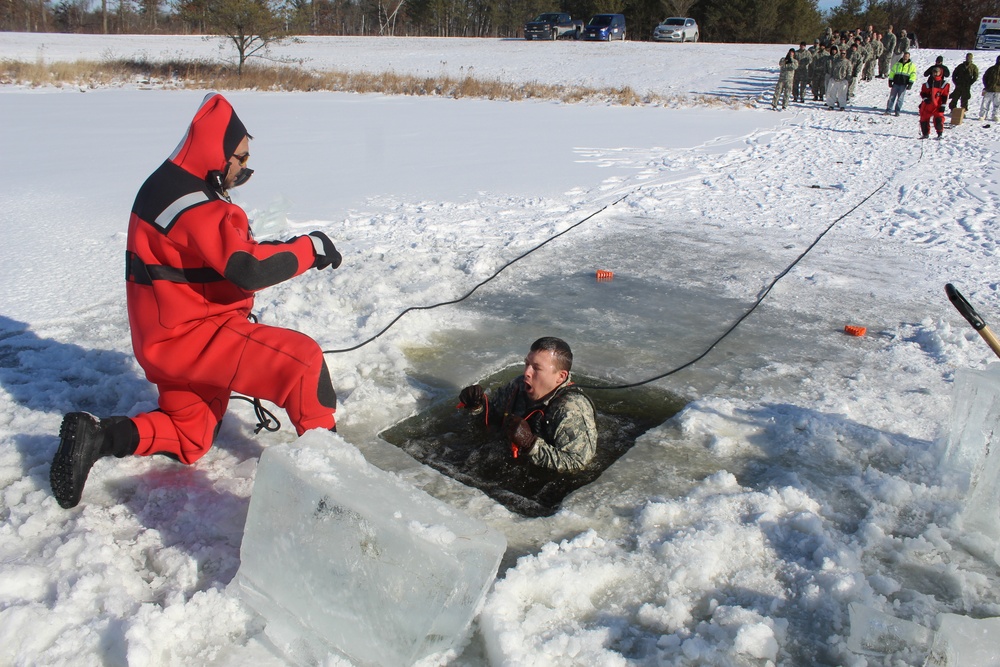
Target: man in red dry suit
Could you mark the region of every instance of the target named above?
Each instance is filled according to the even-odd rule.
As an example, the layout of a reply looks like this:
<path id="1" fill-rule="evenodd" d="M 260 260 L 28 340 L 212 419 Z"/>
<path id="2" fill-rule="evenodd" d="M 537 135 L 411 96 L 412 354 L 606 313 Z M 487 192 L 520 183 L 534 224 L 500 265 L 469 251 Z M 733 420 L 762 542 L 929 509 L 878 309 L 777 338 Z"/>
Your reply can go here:
<path id="1" fill-rule="evenodd" d="M 204 99 L 178 149 L 141 185 L 129 221 L 126 258 L 126 295 L 134 353 L 147 378 L 158 387 L 159 410 L 130 417 L 118 416 L 99 419 L 84 411 L 66 414 L 60 430 L 60 443 L 50 469 L 50 483 L 58 503 L 66 509 L 78 505 L 90 469 L 99 457 L 164 454 L 191 465 L 210 449 L 233 391 L 272 402 L 285 409 L 298 434 L 316 428 L 335 430 L 336 395 L 319 344 L 296 331 L 257 324 L 250 320 L 255 292 L 313 269 L 338 268 L 342 258 L 329 238 L 320 231 L 281 242 L 255 242 L 244 210 L 230 202 L 228 190 L 247 182 L 253 170 L 247 168 L 250 136 L 228 101 L 217 93 Z"/>
<path id="2" fill-rule="evenodd" d="M 929 77 L 921 89 L 921 102 L 919 106 L 919 119 L 922 139 L 927 139 L 929 135 L 932 120 L 939 140 L 942 136 L 944 125 L 944 115 L 950 91 L 950 84 L 945 81 L 943 68 L 936 65 L 931 68 Z"/>

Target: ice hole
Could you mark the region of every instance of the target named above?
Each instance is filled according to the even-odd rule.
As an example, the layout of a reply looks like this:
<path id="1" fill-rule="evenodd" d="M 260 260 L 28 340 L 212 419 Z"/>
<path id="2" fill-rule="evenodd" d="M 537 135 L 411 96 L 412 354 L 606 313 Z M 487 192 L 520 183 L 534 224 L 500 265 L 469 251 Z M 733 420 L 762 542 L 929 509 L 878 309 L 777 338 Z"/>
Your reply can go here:
<path id="1" fill-rule="evenodd" d="M 595 406 L 598 429 L 598 449 L 595 459 L 585 472 L 574 474 L 562 474 L 530 464 L 518 463 L 511 458 L 508 445 L 497 432 L 486 430 L 478 418 L 456 408 L 457 395 L 442 398 L 423 411 L 400 422 L 379 434 L 382 439 L 400 448 L 419 461 L 462 483 L 479 489 L 510 510 L 529 517 L 549 516 L 557 511 L 563 499 L 571 492 L 592 482 L 634 445 L 638 436 L 668 419 L 683 408 L 685 399 L 655 386 L 624 389 L 589 389 L 585 392 Z M 490 392 L 521 374 L 524 366 L 519 365 L 506 368 L 479 381 Z M 601 386 L 609 383 L 574 372 L 573 377 L 576 384 Z"/>

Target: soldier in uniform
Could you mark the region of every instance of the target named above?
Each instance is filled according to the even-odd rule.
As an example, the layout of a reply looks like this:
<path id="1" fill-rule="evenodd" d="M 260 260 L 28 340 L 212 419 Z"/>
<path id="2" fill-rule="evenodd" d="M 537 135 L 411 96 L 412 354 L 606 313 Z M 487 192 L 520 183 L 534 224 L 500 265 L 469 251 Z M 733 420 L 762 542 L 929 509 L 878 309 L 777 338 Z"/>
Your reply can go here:
<path id="1" fill-rule="evenodd" d="M 782 109 L 786 109 L 789 94 L 792 90 L 795 74 L 798 68 L 798 63 L 795 56 L 796 52 L 794 49 L 789 49 L 785 57 L 779 61 L 779 75 L 774 92 L 772 103 L 772 109 L 777 110 L 778 102 L 780 96 Z"/>
<path id="2" fill-rule="evenodd" d="M 854 99 L 857 81 L 863 69 L 865 58 L 865 54 L 861 43 L 861 39 L 857 38 L 853 44 L 849 47 L 848 54 L 848 58 L 851 64 L 851 70 L 849 80 L 847 95 L 847 101 L 850 102 Z"/>
<path id="3" fill-rule="evenodd" d="M 517 462 L 526 462 L 563 473 L 575 473 L 586 469 L 595 456 L 597 448 L 597 428 L 593 405 L 582 391 L 574 386 L 570 378 L 572 353 L 567 343 L 559 338 L 543 337 L 533 343 L 525 360 L 524 374 L 500 388 L 490 397 L 479 384 L 464 388 L 459 395 L 460 406 L 475 414 L 483 413 L 486 426 L 499 430 L 510 447 L 511 455 Z"/>
<path id="4" fill-rule="evenodd" d="M 838 106 L 841 111 L 846 111 L 847 93 L 852 71 L 852 64 L 844 52 L 831 48 L 831 60 L 828 85 L 826 93 L 826 104 L 831 110 Z"/>
<path id="5" fill-rule="evenodd" d="M 827 27 L 823 35 L 820 39 L 821 46 L 825 49 L 829 49 L 829 47 L 833 45 L 834 36 L 833 31 L 831 27 Z"/>
<path id="6" fill-rule="evenodd" d="M 794 101 L 805 102 L 805 94 L 806 88 L 810 80 L 810 70 L 813 57 L 813 52 L 806 48 L 806 42 L 801 42 L 800 47 L 796 52 L 796 57 L 798 65 L 794 75 L 793 84 L 793 97 Z"/>
<path id="7" fill-rule="evenodd" d="M 954 84 L 954 90 L 952 94 L 949 107 L 954 110 L 959 105 L 964 109 L 968 110 L 971 96 L 971 86 L 978 80 L 979 74 L 979 68 L 973 63 L 973 53 L 967 53 L 965 61 L 964 61 L 956 67 L 952 75 L 952 81 Z"/>
<path id="8" fill-rule="evenodd" d="M 910 48 L 910 39 L 905 29 L 900 29 L 897 41 L 896 50 L 896 54 L 898 55 L 897 62 L 902 59 L 902 55 L 909 52 Z"/>
<path id="9" fill-rule="evenodd" d="M 869 52 L 865 65 L 862 78 L 866 81 L 873 81 L 876 65 L 880 62 L 883 51 L 883 46 L 878 34 L 876 33 L 867 45 Z"/>
<path id="10" fill-rule="evenodd" d="M 831 56 L 827 48 L 819 48 L 815 54 L 810 68 L 811 80 L 811 85 L 814 101 L 822 101 L 824 100 L 827 83 L 827 79 L 831 62 Z"/>
<path id="11" fill-rule="evenodd" d="M 882 40 L 883 52 L 879 62 L 879 71 L 878 78 L 887 78 L 889 70 L 895 64 L 894 57 L 897 39 L 893 31 L 893 26 L 890 25 Z"/>
<path id="12" fill-rule="evenodd" d="M 988 118 L 993 122 L 998 122 L 998 108 L 1000 108 L 1000 55 L 996 60 L 996 64 L 988 68 L 984 73 L 982 79 L 983 85 L 983 89 L 982 93 L 983 97 L 979 116 L 981 120 Z"/>
<path id="13" fill-rule="evenodd" d="M 861 72 L 861 81 L 870 81 L 875 78 L 875 66 L 882 52 L 882 43 L 878 39 L 878 35 L 873 36 L 865 39 L 865 65 Z"/>

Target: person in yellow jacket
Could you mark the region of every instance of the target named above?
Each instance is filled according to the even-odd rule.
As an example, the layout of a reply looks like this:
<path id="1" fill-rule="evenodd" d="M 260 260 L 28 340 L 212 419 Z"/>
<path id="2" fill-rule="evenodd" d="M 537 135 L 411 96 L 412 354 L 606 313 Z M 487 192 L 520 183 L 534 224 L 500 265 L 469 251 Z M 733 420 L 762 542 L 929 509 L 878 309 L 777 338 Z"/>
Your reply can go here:
<path id="1" fill-rule="evenodd" d="M 909 51 L 903 53 L 901 59 L 891 68 L 889 76 L 889 84 L 890 92 L 885 111 L 887 115 L 892 111 L 899 117 L 904 100 L 906 91 L 910 90 L 916 79 L 916 68 L 910 59 Z"/>

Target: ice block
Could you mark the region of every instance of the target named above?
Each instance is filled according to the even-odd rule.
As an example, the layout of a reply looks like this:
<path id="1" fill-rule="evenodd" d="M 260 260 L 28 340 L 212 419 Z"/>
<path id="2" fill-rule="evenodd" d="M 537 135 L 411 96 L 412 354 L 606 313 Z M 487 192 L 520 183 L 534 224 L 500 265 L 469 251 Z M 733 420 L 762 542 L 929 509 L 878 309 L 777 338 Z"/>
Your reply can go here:
<path id="1" fill-rule="evenodd" d="M 888 655 L 909 648 L 929 648 L 934 638 L 934 632 L 919 624 L 887 614 L 862 604 L 854 602 L 849 604 L 850 634 L 848 640 L 848 648 L 857 653 L 872 655 Z"/>
<path id="2" fill-rule="evenodd" d="M 993 542 L 1000 538 L 1000 467 L 1000 363 L 992 363 L 984 370 L 958 369 L 955 377 L 948 443 L 944 458 L 944 468 L 958 476 L 959 481 L 967 490 L 961 514 L 963 528 L 970 533 L 979 533 Z M 998 553 L 991 556 L 996 560 Z"/>
<path id="3" fill-rule="evenodd" d="M 934 643 L 934 655 L 948 667 L 994 667 L 1000 664 L 1000 618 L 975 619 L 953 614 L 947 613 L 938 615 L 939 626 Z"/>
<path id="4" fill-rule="evenodd" d="M 309 432 L 293 444 L 272 447 L 264 451 L 258 466 L 241 551 L 241 567 L 229 587 L 266 620 L 266 636 L 289 660 L 301 664 L 324 664 L 331 655 L 347 657 L 358 665 L 403 666 L 442 655 L 462 645 L 495 577 L 507 543 L 501 533 L 434 498 L 396 476 L 368 464 L 358 450 L 333 433 Z"/>

